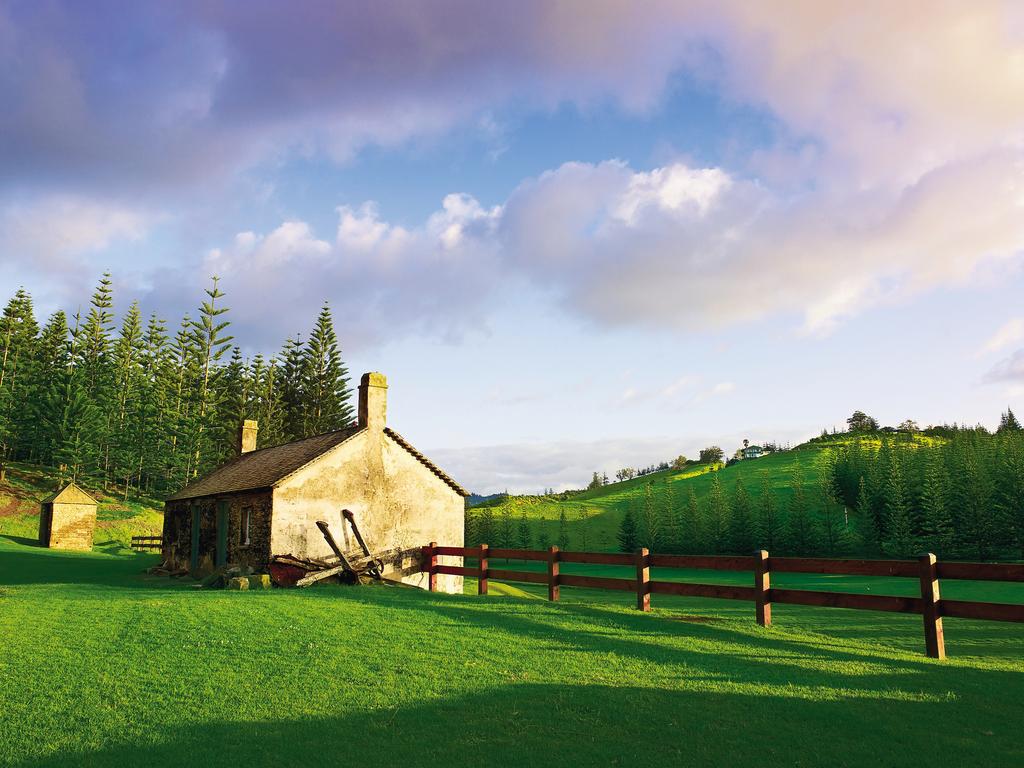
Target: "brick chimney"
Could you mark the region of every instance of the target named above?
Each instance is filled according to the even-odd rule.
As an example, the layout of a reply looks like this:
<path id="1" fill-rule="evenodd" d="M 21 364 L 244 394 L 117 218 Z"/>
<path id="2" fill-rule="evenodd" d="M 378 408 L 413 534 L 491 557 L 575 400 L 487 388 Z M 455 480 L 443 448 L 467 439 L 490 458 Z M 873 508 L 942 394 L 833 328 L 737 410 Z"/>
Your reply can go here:
<path id="1" fill-rule="evenodd" d="M 244 454 L 255 450 L 257 445 L 258 423 L 256 420 L 244 420 L 240 426 L 239 431 L 238 446 L 239 454 Z"/>
<path id="2" fill-rule="evenodd" d="M 383 374 L 375 372 L 364 373 L 359 386 L 358 409 L 358 427 L 379 431 L 384 429 L 386 421 L 387 380 Z"/>

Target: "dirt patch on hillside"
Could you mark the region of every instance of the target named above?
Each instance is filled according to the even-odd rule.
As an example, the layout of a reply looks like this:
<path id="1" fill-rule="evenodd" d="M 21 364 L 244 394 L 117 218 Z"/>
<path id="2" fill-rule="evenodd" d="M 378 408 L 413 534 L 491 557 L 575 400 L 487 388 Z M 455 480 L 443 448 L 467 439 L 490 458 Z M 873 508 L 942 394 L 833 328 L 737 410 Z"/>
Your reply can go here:
<path id="1" fill-rule="evenodd" d="M 36 503 L 47 494 L 43 492 L 23 488 L 13 485 L 5 484 L 0 487 L 0 494 L 11 497 L 18 500 Z"/>
<path id="2" fill-rule="evenodd" d="M 6 504 L 0 505 L 0 517 L 7 516 L 13 516 L 29 514 L 35 511 L 35 507 L 32 503 L 24 501 L 18 498 L 11 498 Z"/>

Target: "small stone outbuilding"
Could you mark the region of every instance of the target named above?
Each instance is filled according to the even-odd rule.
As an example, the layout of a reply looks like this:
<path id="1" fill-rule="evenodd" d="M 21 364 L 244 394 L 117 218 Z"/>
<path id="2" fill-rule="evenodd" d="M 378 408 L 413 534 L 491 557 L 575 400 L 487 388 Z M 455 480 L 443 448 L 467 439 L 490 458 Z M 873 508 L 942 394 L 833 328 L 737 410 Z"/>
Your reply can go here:
<path id="1" fill-rule="evenodd" d="M 239 431 L 239 455 L 166 500 L 163 533 L 163 557 L 168 568 L 186 568 L 197 576 L 220 566 L 241 565 L 264 569 L 272 556 L 287 554 L 316 559 L 332 554 L 315 522 L 326 520 L 343 550 L 358 547 L 340 511 L 351 509 L 370 551 L 406 553 L 386 562 L 385 576 L 426 587 L 426 577 L 418 568 L 418 549 L 432 541 L 455 546 L 463 545 L 465 490 L 386 424 L 387 381 L 381 373 L 365 373 L 359 386 L 358 423 L 350 427 L 278 446 L 255 450 L 257 423 L 246 420 Z M 437 588 L 449 591 L 462 590 L 462 576 L 439 576 Z"/>
<path id="2" fill-rule="evenodd" d="M 96 523 L 97 501 L 73 482 L 64 486 L 41 502 L 39 529 L 39 542 L 41 546 L 50 548 L 83 551 L 91 551 Z"/>

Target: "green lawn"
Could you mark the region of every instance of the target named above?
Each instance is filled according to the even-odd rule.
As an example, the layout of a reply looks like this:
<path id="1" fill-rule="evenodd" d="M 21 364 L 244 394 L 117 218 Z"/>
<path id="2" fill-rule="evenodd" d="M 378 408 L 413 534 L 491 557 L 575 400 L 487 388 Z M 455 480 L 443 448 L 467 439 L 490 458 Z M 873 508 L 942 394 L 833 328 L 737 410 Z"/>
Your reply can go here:
<path id="1" fill-rule="evenodd" d="M 946 620 L 948 661 L 936 662 L 923 657 L 919 617 L 777 605 L 773 629 L 756 627 L 750 604 L 655 596 L 651 614 L 633 611 L 631 594 L 562 589 L 563 602 L 550 605 L 534 587 L 494 588 L 513 595 L 437 595 L 396 587 L 323 587 L 306 590 L 241 593 L 193 590 L 183 583 L 140 574 L 154 556 L 57 553 L 0 536 L 0 765 L 67 766 L 119 765 L 180 766 L 214 764 L 256 766 L 373 765 L 655 765 L 1016 766 L 1024 764 L 1020 725 L 1024 720 L 1024 625 Z M 963 584 L 973 597 L 1021 601 L 1020 586 Z M 876 579 L 875 589 L 912 587 L 912 581 Z"/>

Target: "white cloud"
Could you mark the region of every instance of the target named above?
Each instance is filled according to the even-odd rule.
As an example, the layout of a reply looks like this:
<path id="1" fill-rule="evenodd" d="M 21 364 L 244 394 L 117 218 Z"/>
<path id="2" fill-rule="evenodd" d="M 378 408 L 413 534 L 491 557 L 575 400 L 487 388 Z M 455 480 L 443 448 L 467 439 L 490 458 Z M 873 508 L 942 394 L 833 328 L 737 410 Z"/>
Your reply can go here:
<path id="1" fill-rule="evenodd" d="M 612 215 L 630 225 L 636 225 L 644 209 L 651 206 L 662 211 L 678 211 L 685 206 L 691 206 L 703 215 L 730 183 L 729 176 L 719 169 L 691 169 L 679 163 L 645 173 L 635 173 L 631 178 L 627 189 L 621 196 Z"/>
<path id="2" fill-rule="evenodd" d="M 1024 317 L 1014 317 L 1005 323 L 988 339 L 979 351 L 979 355 L 997 352 L 1024 340 Z"/>
<path id="3" fill-rule="evenodd" d="M 857 191 L 842 195 L 780 194 L 753 182 L 728 179 L 719 169 L 702 169 L 717 181 L 706 205 L 654 206 L 632 208 L 637 187 L 649 187 L 651 178 L 693 178 L 695 172 L 679 164 L 639 175 L 617 161 L 593 165 L 570 163 L 521 185 L 506 203 L 501 230 L 507 259 L 543 285 L 558 289 L 565 304 L 602 323 L 694 329 L 749 323 L 782 314 L 801 314 L 806 331 L 826 333 L 836 322 L 881 301 L 971 279 L 981 269 L 1019 259 L 1024 245 L 1024 217 L 1016 200 L 1024 186 L 1021 154 L 1007 149 L 975 161 L 935 170 L 895 196 L 883 197 Z M 635 213 L 627 223 L 616 213 L 624 208 Z"/>
<path id="4" fill-rule="evenodd" d="M 463 194 L 448 194 L 442 202 L 442 209 L 431 215 L 426 226 L 427 231 L 447 249 L 452 250 L 461 245 L 467 237 L 489 236 L 495 224 L 500 218 L 501 208 L 497 206 L 486 210 L 471 196 Z"/>
<path id="5" fill-rule="evenodd" d="M 342 206 L 337 209 L 339 223 L 333 240 L 320 239 L 306 221 L 288 220 L 267 234 L 240 232 L 229 246 L 212 250 L 200 266 L 177 279 L 190 283 L 218 274 L 233 306 L 232 321 L 246 330 L 246 337 L 263 343 L 310 326 L 314 309 L 323 298 L 331 301 L 336 322 L 350 349 L 408 333 L 425 332 L 456 338 L 468 329 L 485 327 L 481 301 L 490 295 L 491 281 L 501 268 L 494 256 L 493 223 L 498 210 L 487 211 L 470 198 L 453 194 L 445 198 L 442 208 L 420 226 L 410 230 L 381 219 L 378 206 L 370 201 L 358 207 Z M 274 296 L 275 313 L 266 312 L 267 296 Z"/>
<path id="6" fill-rule="evenodd" d="M 364 252 L 378 247 L 387 239 L 392 238 L 399 241 L 404 240 L 406 233 L 402 228 L 392 226 L 380 220 L 377 205 L 372 202 L 366 202 L 357 211 L 347 206 L 342 206 L 337 209 L 340 218 L 337 234 L 337 243 L 342 247 Z"/>
<path id="7" fill-rule="evenodd" d="M 680 377 L 661 389 L 661 395 L 666 398 L 672 399 L 678 394 L 691 388 L 699 382 L 699 377 L 687 374 Z"/>
<path id="8" fill-rule="evenodd" d="M 989 383 L 1008 382 L 1015 383 L 1019 382 L 1024 384 L 1024 349 L 1019 349 L 1011 355 L 998 362 L 985 376 L 985 381 Z"/>
<path id="9" fill-rule="evenodd" d="M 112 251 L 122 250 L 127 243 L 139 248 L 161 217 L 145 210 L 106 200 L 85 198 L 71 195 L 50 195 L 17 202 L 0 200 L 0 284 L 11 287 L 25 285 L 36 300 L 36 308 L 44 314 L 59 306 L 69 309 L 69 302 L 81 302 L 84 286 L 90 286 L 104 270 L 113 270 L 117 286 L 133 282 L 132 269 L 142 266 L 138 260 L 127 264 L 112 255 Z"/>
<path id="10" fill-rule="evenodd" d="M 619 404 L 628 404 L 637 400 L 640 396 L 640 392 L 634 387 L 628 387 L 623 390 L 618 399 Z"/>
<path id="11" fill-rule="evenodd" d="M 691 402 L 694 405 L 702 403 L 712 398 L 728 395 L 735 391 L 736 387 L 735 383 L 730 381 L 725 381 L 716 383 L 710 387 L 697 392 L 694 396 Z"/>
<path id="12" fill-rule="evenodd" d="M 67 266 L 71 258 L 84 253 L 99 251 L 120 240 L 140 240 L 146 233 L 153 217 L 120 204 L 66 195 L 57 195 L 36 199 L 29 202 L 14 202 L 0 208 L 0 249 L 13 256 L 51 264 L 58 269 Z"/>
<path id="13" fill-rule="evenodd" d="M 502 205 L 486 208 L 469 195 L 451 193 L 421 225 L 409 229 L 386 221 L 374 203 L 338 207 L 339 223 L 334 241 L 319 240 L 305 221 L 288 221 L 266 236 L 240 232 L 233 246 L 210 255 L 202 274 L 216 273 L 244 296 L 260 296 L 271 287 L 299 309 L 326 295 L 346 307 L 361 339 L 428 328 L 452 335 L 477 326 L 511 279 L 523 278 L 570 309 L 602 324 L 692 330 L 748 324 L 779 316 L 799 318 L 803 331 L 818 334 L 880 302 L 894 300 L 938 286 L 963 283 L 981 272 L 1018 261 L 1024 247 L 1024 216 L 1012 192 L 1024 190 L 1024 158 L 1009 149 L 975 162 L 935 170 L 889 200 L 857 192 L 847 196 L 783 195 L 750 181 L 733 179 L 717 168 L 694 169 L 678 163 L 639 173 L 618 160 L 596 164 L 570 163 L 523 182 Z M 636 400 L 641 393 L 626 393 L 621 402 Z"/>
<path id="14" fill-rule="evenodd" d="M 695 374 L 687 374 L 677 378 L 666 385 L 651 382 L 645 385 L 628 383 L 617 395 L 610 399 L 610 404 L 618 407 L 653 406 L 663 413 L 684 411 L 711 398 L 729 394 L 736 390 L 736 384 L 730 380 L 707 385 L 702 376 Z M 630 371 L 623 378 L 630 382 L 633 377 Z"/>

